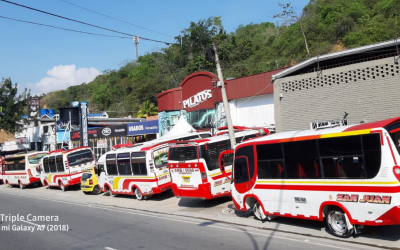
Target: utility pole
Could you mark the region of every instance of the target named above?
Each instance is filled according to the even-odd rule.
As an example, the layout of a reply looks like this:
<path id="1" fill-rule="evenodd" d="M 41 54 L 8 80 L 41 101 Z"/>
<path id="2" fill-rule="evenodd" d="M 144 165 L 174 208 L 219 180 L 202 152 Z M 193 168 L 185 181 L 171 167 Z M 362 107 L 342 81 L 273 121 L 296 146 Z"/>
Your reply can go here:
<path id="1" fill-rule="evenodd" d="M 55 145 L 54 150 L 57 150 L 57 121 L 55 115 L 54 118 L 54 135 Z"/>
<path id="2" fill-rule="evenodd" d="M 138 36 L 134 36 L 133 39 L 135 44 L 136 50 L 136 62 L 138 62 L 138 49 L 139 37 Z"/>
<path id="3" fill-rule="evenodd" d="M 222 75 L 222 71 L 220 65 L 218 56 L 217 52 L 217 48 L 214 42 L 213 44 L 213 49 L 215 53 L 215 60 L 219 82 L 219 86 L 218 84 L 216 85 L 221 87 L 221 91 L 224 107 L 225 112 L 228 126 L 229 135 L 231 144 L 231 148 L 233 149 L 236 143 L 232 122 L 231 118 L 229 105 L 228 101 L 224 84 L 224 80 Z"/>

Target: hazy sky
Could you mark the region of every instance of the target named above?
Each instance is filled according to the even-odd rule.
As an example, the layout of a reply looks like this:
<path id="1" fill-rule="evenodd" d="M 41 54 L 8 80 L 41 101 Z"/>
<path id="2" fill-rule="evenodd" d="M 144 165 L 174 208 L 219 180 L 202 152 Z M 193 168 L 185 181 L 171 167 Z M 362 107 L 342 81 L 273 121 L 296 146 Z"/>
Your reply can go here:
<path id="1" fill-rule="evenodd" d="M 26 87 L 31 89 L 33 94 L 44 93 L 91 81 L 105 69 L 117 69 L 126 62 L 135 59 L 135 49 L 132 37 L 126 39 L 88 35 L 25 23 L 2 18 L 5 17 L 93 33 L 117 36 L 123 35 L 73 22 L 10 4 L 0 0 L 0 77 L 11 78 L 14 83 L 18 83 L 19 89 Z M 175 42 L 174 37 L 179 35 L 182 30 L 188 27 L 191 21 L 195 22 L 215 16 L 221 16 L 223 26 L 229 32 L 233 32 L 240 25 L 265 22 L 278 22 L 272 16 L 280 11 L 279 2 L 286 3 L 286 1 L 268 0 L 241 1 L 237 0 L 205 1 L 161 1 L 149 0 L 145 1 L 123 0 L 7 0 L 15 3 L 106 28 L 146 38 L 168 42 Z M 140 55 L 166 47 L 165 43 L 157 43 L 140 39 L 139 50 Z M 310 0 L 295 0 L 292 5 L 298 14 Z M 71 4 L 78 5 L 96 12 L 134 24 L 132 25 L 103 16 L 78 7 Z"/>

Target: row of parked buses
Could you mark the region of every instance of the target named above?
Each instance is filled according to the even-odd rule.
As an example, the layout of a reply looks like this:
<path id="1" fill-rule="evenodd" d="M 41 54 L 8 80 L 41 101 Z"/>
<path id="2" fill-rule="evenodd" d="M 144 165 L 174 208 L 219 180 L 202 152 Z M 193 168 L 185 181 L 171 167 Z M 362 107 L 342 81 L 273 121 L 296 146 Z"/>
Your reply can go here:
<path id="1" fill-rule="evenodd" d="M 360 233 L 368 226 L 391 225 L 400 224 L 400 117 L 378 122 L 313 130 L 285 132 L 269 135 L 261 130 L 253 130 L 235 127 L 235 136 L 237 144 L 234 149 L 230 149 L 229 138 L 224 131 L 215 137 L 205 133 L 197 133 L 171 138 L 162 138 L 141 144 L 123 145 L 100 157 L 96 164 L 90 148 L 79 148 L 66 151 L 47 152 L 39 152 L 0 158 L 2 179 L 6 184 L 24 186 L 31 182 L 42 182 L 43 185 L 56 186 L 62 189 L 80 182 L 82 191 L 97 193 L 105 192 L 111 195 L 134 195 L 140 200 L 171 189 L 177 197 L 211 199 L 223 196 L 231 196 L 237 209 L 243 211 L 252 211 L 258 220 L 270 220 L 278 216 L 325 221 L 332 233 L 340 237 L 348 237 L 355 233 Z"/>

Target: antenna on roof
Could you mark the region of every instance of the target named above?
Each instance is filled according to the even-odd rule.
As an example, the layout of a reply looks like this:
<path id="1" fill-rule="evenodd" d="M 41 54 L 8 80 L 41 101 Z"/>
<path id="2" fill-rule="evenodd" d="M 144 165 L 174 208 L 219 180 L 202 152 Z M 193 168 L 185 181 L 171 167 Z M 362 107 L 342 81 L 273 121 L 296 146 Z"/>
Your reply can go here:
<path id="1" fill-rule="evenodd" d="M 394 64 L 398 64 L 399 56 L 399 52 L 397 38 L 398 38 L 397 29 L 397 16 L 396 14 L 395 23 L 395 32 L 396 38 L 395 36 L 396 52 L 396 56 L 394 58 Z"/>

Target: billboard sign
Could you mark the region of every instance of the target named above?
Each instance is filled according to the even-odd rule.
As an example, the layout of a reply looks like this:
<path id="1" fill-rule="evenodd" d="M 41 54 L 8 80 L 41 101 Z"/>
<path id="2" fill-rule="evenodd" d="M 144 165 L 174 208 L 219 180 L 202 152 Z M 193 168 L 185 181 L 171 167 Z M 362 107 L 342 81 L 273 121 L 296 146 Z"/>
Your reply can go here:
<path id="1" fill-rule="evenodd" d="M 28 107 L 29 117 L 33 118 L 34 117 L 38 117 L 40 114 L 40 99 L 37 97 L 32 97 L 28 99 Z"/>
<path id="2" fill-rule="evenodd" d="M 149 121 L 132 123 L 128 123 L 127 126 L 127 134 L 128 136 L 135 135 L 154 134 L 159 133 L 158 120 L 152 120 L 154 121 Z"/>

